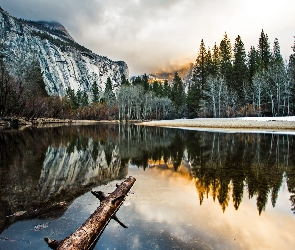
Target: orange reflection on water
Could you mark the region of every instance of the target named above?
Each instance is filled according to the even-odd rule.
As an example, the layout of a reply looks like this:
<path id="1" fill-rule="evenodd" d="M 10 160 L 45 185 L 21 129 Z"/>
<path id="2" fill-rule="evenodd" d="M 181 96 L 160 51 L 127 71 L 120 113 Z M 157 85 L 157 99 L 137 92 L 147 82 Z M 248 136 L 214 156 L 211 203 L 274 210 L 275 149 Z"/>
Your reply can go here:
<path id="1" fill-rule="evenodd" d="M 168 163 L 167 167 L 156 167 L 157 163 L 153 168 L 148 168 L 144 171 L 134 166 L 129 169 L 129 174 L 137 178 L 133 191 L 136 195 L 132 197 L 132 202 L 140 215 L 141 219 L 151 222 L 159 223 L 169 225 L 166 229 L 172 238 L 188 243 L 189 242 L 197 248 L 208 249 L 292 249 L 295 244 L 295 240 L 293 235 L 293 231 L 295 224 L 295 218 L 290 209 L 290 202 L 286 199 L 282 200 L 278 200 L 277 208 L 270 205 L 266 205 L 266 209 L 260 216 L 257 209 L 255 197 L 249 200 L 247 190 L 244 190 L 243 198 L 237 211 L 235 208 L 232 199 L 232 194 L 230 190 L 227 209 L 223 209 L 217 201 L 213 202 L 212 193 L 208 191 L 208 200 L 205 196 L 201 206 L 200 201 L 196 187 L 196 180 L 189 177 L 189 173 L 185 169 L 180 167 L 176 173 Z M 280 189 L 279 197 L 288 197 L 289 193 L 285 188 Z"/>

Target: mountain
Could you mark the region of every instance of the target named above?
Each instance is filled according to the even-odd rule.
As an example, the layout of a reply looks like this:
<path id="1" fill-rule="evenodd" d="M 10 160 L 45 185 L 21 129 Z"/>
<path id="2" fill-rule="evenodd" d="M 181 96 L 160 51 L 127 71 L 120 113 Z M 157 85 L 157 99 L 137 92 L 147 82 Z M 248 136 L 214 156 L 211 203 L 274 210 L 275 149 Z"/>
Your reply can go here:
<path id="1" fill-rule="evenodd" d="M 92 84 L 96 81 L 101 90 L 103 91 L 108 77 L 110 77 L 115 91 L 120 84 L 123 73 L 129 79 L 129 72 L 127 64 L 122 61 L 113 61 L 104 56 L 97 55 L 90 50 L 76 43 L 69 33 L 62 24 L 55 22 L 38 21 L 38 22 L 20 19 L 13 17 L 0 7 L 0 40 L 1 54 L 4 55 L 5 61 L 9 66 L 10 72 L 13 76 L 18 76 L 22 70 L 36 60 L 40 65 L 47 93 L 52 96 L 56 95 L 65 96 L 67 88 L 84 90 L 90 94 Z"/>

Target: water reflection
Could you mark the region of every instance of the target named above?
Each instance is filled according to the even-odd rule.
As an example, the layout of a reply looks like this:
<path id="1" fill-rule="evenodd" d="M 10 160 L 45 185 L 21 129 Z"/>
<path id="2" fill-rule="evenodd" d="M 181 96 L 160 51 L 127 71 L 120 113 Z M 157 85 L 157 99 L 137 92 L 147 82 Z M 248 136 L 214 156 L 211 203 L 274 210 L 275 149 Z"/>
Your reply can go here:
<path id="1" fill-rule="evenodd" d="M 294 210 L 295 202 L 294 192 L 295 190 L 295 168 L 294 143 L 294 136 L 277 134 L 244 134 L 199 132 L 171 129 L 166 129 L 155 133 L 165 139 L 165 146 L 158 142 L 148 150 L 144 149 L 136 158 L 132 158 L 132 162 L 139 166 L 147 167 L 149 159 L 161 165 L 170 163 L 176 172 L 181 166 L 188 169 L 191 175 L 195 180 L 196 189 L 199 195 L 201 205 L 205 197 L 212 196 L 214 201 L 217 199 L 223 211 L 227 208 L 231 197 L 235 208 L 238 209 L 243 197 L 244 188 L 247 189 L 249 198 L 256 197 L 256 203 L 259 214 L 264 210 L 270 193 L 271 205 L 275 206 L 284 175 L 286 175 L 289 192 L 293 193 L 290 198 L 291 204 Z"/>
<path id="2" fill-rule="evenodd" d="M 295 173 L 294 136 L 269 134 L 235 134 L 191 131 L 129 125 L 124 126 L 100 124 L 101 125 L 63 127 L 38 129 L 30 128 L 23 131 L 0 132 L 0 169 L 1 173 L 0 194 L 0 232 L 18 220 L 33 218 L 60 218 L 59 224 L 67 216 L 60 217 L 75 199 L 93 188 L 113 180 L 123 178 L 128 174 L 139 176 L 134 188 L 143 198 L 137 200 L 136 207 L 133 203 L 131 215 L 132 227 L 137 228 L 132 234 L 144 229 L 154 236 L 149 238 L 151 244 L 147 247 L 140 245 L 142 249 L 157 248 L 163 249 L 178 246 L 183 249 L 189 249 L 195 245 L 202 247 L 202 234 L 207 235 L 197 224 L 189 222 L 194 216 L 194 210 L 203 211 L 203 217 L 210 209 L 210 217 L 217 213 L 217 209 L 209 208 L 208 200 L 213 200 L 218 207 L 220 214 L 225 214 L 225 211 L 242 210 L 243 214 L 247 214 L 257 219 L 251 209 L 251 213 L 241 206 L 242 202 L 247 208 L 253 200 L 257 216 L 269 208 L 268 204 L 274 207 L 280 205 L 279 193 L 285 183 L 291 203 L 288 208 L 295 208 Z M 151 239 L 157 235 L 150 230 L 161 225 L 165 241 L 156 243 Z M 118 225 L 111 223 L 99 244 L 102 248 L 104 243 L 110 246 L 109 230 Z M 83 218 L 65 232 L 56 236 L 57 239 L 64 238 L 86 219 Z M 137 244 L 144 244 L 145 239 L 139 235 L 126 245 L 126 249 Z M 198 233 L 189 234 L 198 237 L 198 243 L 186 239 L 186 232 L 192 230 Z M 171 238 L 171 234 L 181 234 L 182 239 L 173 238 L 175 242 L 165 243 Z M 220 239 L 216 240 L 207 236 L 215 247 L 221 244 Z M 140 218 L 145 216 L 152 222 L 147 227 Z M 20 211 L 26 211 L 22 216 L 9 216 Z M 192 200 L 187 209 L 178 202 L 185 204 Z M 230 243 L 222 242 L 223 246 L 237 246 Z M 183 187 L 194 183 L 193 189 Z M 181 231 L 175 232 L 169 227 L 174 227 Z M 114 247 L 119 247 L 121 243 L 116 244 L 113 238 Z M 157 184 L 152 183 L 160 175 Z M 135 167 L 128 170 L 129 163 Z M 92 212 L 98 206 L 94 203 Z M 86 218 L 91 213 L 87 209 Z M 180 214 L 186 214 L 185 220 Z M 268 221 L 264 221 L 265 225 L 269 225 Z M 189 223 L 194 225 L 191 230 Z M 184 241 L 191 242 L 184 245 Z M 168 219 L 168 207 L 170 220 Z"/>
<path id="3" fill-rule="evenodd" d="M 119 148 L 113 141 L 117 140 L 112 132 L 111 136 L 109 132 L 117 128 L 110 126 L 91 127 L 85 126 L 50 128 L 42 129 L 30 128 L 23 131 L 3 132 L 0 133 L 0 168 L 1 174 L 0 195 L 0 233 L 9 225 L 19 220 L 43 216 L 44 217 L 60 216 L 75 198 L 92 189 L 92 187 L 108 182 L 115 179 L 121 179 L 125 177 L 127 173 L 127 165 L 121 165 L 121 159 L 119 155 Z"/>

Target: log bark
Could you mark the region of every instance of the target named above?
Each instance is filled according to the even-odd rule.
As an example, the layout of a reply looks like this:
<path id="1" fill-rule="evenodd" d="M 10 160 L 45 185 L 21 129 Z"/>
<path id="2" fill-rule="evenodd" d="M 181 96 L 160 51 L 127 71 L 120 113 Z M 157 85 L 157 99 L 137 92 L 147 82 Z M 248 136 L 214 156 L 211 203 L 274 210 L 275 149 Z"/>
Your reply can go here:
<path id="1" fill-rule="evenodd" d="M 79 250 L 84 249 L 93 249 L 100 236 L 107 225 L 111 219 L 116 220 L 121 226 L 126 227 L 122 222 L 120 222 L 116 216 L 116 212 L 118 211 L 129 191 L 133 185 L 136 179 L 131 176 L 119 185 L 115 185 L 117 186 L 116 190 L 108 195 L 100 191 L 91 191 L 92 194 L 97 197 L 100 201 L 100 205 L 90 217 L 73 233 L 68 237 L 61 242 L 61 243 L 57 241 L 46 238 L 44 239 L 50 248 L 61 250 L 69 249 L 73 250 L 75 249 Z"/>

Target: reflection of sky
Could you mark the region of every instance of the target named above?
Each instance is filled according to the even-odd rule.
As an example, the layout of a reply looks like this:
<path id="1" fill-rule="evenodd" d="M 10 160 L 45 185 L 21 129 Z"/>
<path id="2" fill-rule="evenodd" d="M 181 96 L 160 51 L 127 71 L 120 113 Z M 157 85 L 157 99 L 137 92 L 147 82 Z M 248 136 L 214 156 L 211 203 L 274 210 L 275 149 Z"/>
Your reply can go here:
<path id="1" fill-rule="evenodd" d="M 295 243 L 293 232 L 295 221 L 295 217 L 292 213 L 289 199 L 290 195 L 284 182 L 278 195 L 277 206 L 273 208 L 269 199 L 266 209 L 260 216 L 256 206 L 256 196 L 249 201 L 247 191 L 244 192 L 243 199 L 238 210 L 236 211 L 231 200 L 224 214 L 217 200 L 214 204 L 212 197 L 205 198 L 202 205 L 200 206 L 197 192 L 193 180 L 189 179 L 187 175 L 182 175 L 171 170 L 148 169 L 144 171 L 135 167 L 131 167 L 128 174 L 136 177 L 136 181 L 124 203 L 117 214 L 120 220 L 130 228 L 126 229 L 122 228 L 115 222 L 111 221 L 105 230 L 97 244 L 95 249 L 292 249 Z M 75 200 L 65 214 L 57 220 L 38 220 L 19 222 L 9 227 L 1 236 L 18 240 L 14 242 L 0 241 L 0 249 L 44 249 L 48 249 L 42 238 L 62 239 L 67 236 L 83 223 L 88 216 L 95 210 L 99 203 L 89 192 Z M 109 192 L 115 190 L 115 184 L 121 181 L 114 181 L 105 186 L 98 187 L 94 189 Z M 32 230 L 35 224 L 49 223 L 48 227 L 38 232 Z"/>
<path id="2" fill-rule="evenodd" d="M 278 197 L 276 208 L 272 208 L 270 198 L 266 209 L 260 216 L 256 206 L 256 197 L 250 200 L 246 191 L 238 211 L 235 210 L 231 200 L 224 214 L 217 200 L 214 204 L 212 197 L 204 200 L 201 207 L 193 181 L 179 174 L 169 170 L 146 169 L 145 171 L 131 168 L 128 173 L 138 179 L 132 189 L 133 195 L 129 195 L 123 207 L 119 210 L 118 214 L 121 218 L 130 228 L 125 230 L 119 228 L 116 223 L 110 223 L 97 245 L 97 249 L 106 249 L 110 241 L 119 249 L 213 249 L 292 249 L 295 243 L 293 235 L 293 230 L 295 223 L 295 218 L 290 209 L 289 193 L 283 184 Z M 114 233 L 121 240 L 111 240 Z"/>

